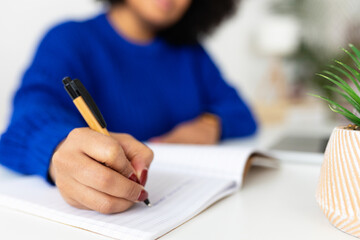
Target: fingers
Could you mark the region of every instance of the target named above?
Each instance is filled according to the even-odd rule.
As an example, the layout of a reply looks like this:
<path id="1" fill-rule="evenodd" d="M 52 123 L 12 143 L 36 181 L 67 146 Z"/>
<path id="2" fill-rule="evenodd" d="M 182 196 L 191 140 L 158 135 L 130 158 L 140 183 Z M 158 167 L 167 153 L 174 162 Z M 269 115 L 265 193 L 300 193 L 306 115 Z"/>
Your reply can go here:
<path id="1" fill-rule="evenodd" d="M 135 172 L 133 168 L 125 154 L 123 149 L 119 142 L 111 137 L 101 134 L 92 130 L 88 128 L 79 128 L 73 130 L 69 135 L 70 138 L 78 139 L 76 147 L 85 154 L 91 158 L 113 169 L 128 178 Z"/>
<path id="2" fill-rule="evenodd" d="M 79 209 L 88 210 L 89 210 L 91 209 L 81 204 L 77 201 L 71 198 L 70 198 L 63 196 L 64 200 L 70 205 Z"/>
<path id="3" fill-rule="evenodd" d="M 84 167 L 79 171 L 73 175 L 76 180 L 82 184 L 92 188 L 96 190 L 118 198 L 122 198 L 134 202 L 139 201 L 139 197 L 143 194 L 147 194 L 143 187 L 135 182 L 128 179 L 117 172 L 90 159 L 85 157 L 76 159 L 79 166 L 86 166 L 84 169 Z"/>
<path id="4" fill-rule="evenodd" d="M 78 208 L 95 210 L 96 211 L 105 214 L 110 214 L 115 213 L 122 212 L 126 210 L 131 207 L 135 203 L 130 201 L 112 196 L 98 191 L 90 187 L 81 184 L 76 181 L 76 180 L 69 181 L 70 185 L 71 183 L 71 188 L 68 187 L 66 192 L 63 192 L 62 194 L 65 200 L 71 205 Z M 74 196 L 76 199 L 72 200 L 67 196 Z"/>
<path id="5" fill-rule="evenodd" d="M 127 134 L 118 134 L 112 133 L 111 135 L 121 146 L 124 151 L 126 156 L 130 160 L 132 165 L 135 170 L 138 177 L 141 185 L 145 185 L 147 178 L 147 173 L 154 156 L 153 151 L 145 145 L 137 140 L 131 136 Z"/>
<path id="6" fill-rule="evenodd" d="M 68 136 L 56 149 L 52 157 L 49 172 L 56 184 L 65 200 L 72 206 L 83 209 L 91 209 L 103 213 L 113 213 L 127 210 L 134 202 L 147 200 L 148 194 L 140 184 L 133 181 L 137 180 L 134 169 L 128 159 L 145 159 L 144 162 L 151 162 L 152 154 L 151 150 L 140 150 L 141 154 L 137 153 L 134 149 L 145 148 L 132 138 L 128 137 L 119 139 L 132 144 L 137 144 L 137 147 L 133 149 L 128 146 L 126 151 L 129 157 L 126 156 L 122 146 L 118 141 L 111 137 L 103 135 L 86 128 L 73 130 Z M 131 173 L 131 180 L 128 178 Z"/>
<path id="7" fill-rule="evenodd" d="M 142 186 L 127 178 L 115 171 L 97 162 L 83 154 L 78 154 L 75 159 L 72 153 L 65 153 L 59 152 L 54 155 L 53 160 L 56 172 L 67 174 L 63 176 L 57 177 L 56 185 L 61 188 L 68 178 L 73 178 L 82 184 L 93 188 L 101 192 L 117 197 L 126 199 L 133 202 L 138 201 L 140 194 L 147 194 L 147 193 Z M 72 187 L 70 186 L 65 186 L 65 188 Z"/>

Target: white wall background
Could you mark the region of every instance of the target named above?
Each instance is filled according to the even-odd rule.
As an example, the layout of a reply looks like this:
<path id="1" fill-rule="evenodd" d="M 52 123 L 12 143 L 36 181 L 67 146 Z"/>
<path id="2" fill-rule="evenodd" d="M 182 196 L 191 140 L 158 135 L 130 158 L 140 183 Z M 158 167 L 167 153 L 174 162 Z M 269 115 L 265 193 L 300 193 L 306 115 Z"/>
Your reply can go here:
<path id="1" fill-rule="evenodd" d="M 67 19 L 81 19 L 94 14 L 102 10 L 102 5 L 93 0 L 18 0 L 0 0 L 0 133 L 6 127 L 11 110 L 11 99 L 25 69 L 29 63 L 34 53 L 34 49 L 47 29 L 58 22 Z M 233 85 L 242 90 L 243 95 L 251 98 L 259 80 L 264 76 L 265 61 L 255 55 L 252 48 L 252 37 L 253 31 L 265 15 L 265 3 L 269 0 L 244 0 L 237 14 L 232 19 L 221 26 L 216 33 L 207 40 L 205 45 L 221 69 L 224 75 Z"/>

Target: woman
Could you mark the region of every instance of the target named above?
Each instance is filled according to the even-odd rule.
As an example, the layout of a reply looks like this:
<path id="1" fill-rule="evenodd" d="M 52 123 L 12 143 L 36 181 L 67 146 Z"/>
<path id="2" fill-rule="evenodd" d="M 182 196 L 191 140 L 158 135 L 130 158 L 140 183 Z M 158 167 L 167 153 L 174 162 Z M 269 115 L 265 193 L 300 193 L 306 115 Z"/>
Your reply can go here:
<path id="1" fill-rule="evenodd" d="M 0 144 L 0 160 L 3 165 L 25 174 L 37 174 L 56 184 L 65 200 L 73 206 L 108 213 L 125 211 L 136 202 L 145 200 L 148 194 L 144 189 L 147 177 L 147 172 L 153 157 L 152 151 L 140 142 L 148 140 L 154 142 L 213 144 L 221 139 L 244 136 L 254 133 L 256 124 L 248 108 L 239 97 L 234 89 L 225 83 L 215 65 L 198 42 L 199 38 L 207 34 L 235 9 L 235 0 L 110 0 L 108 12 L 83 22 L 66 22 L 55 27 L 44 37 L 14 99 L 14 110 L 8 129 L 2 136 Z M 80 79 L 88 89 L 101 110 L 108 124 L 108 129 L 113 132 L 111 138 L 85 128 L 85 123 L 62 87 L 61 79 L 66 76 Z"/>

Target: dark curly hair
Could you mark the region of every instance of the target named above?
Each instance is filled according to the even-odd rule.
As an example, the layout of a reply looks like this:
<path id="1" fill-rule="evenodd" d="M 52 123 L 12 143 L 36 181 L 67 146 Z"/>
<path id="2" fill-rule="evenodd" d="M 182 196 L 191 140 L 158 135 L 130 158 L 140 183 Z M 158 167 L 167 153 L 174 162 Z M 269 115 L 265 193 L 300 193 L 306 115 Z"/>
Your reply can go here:
<path id="1" fill-rule="evenodd" d="M 158 34 L 165 39 L 170 43 L 175 44 L 192 44 L 196 43 L 201 39 L 212 32 L 223 20 L 230 16 L 235 12 L 237 4 L 240 0 L 193 0 L 189 8 L 182 18 L 175 24 L 170 27 L 159 32 Z M 106 2 L 112 5 L 124 2 L 125 0 L 101 0 L 102 2 Z"/>

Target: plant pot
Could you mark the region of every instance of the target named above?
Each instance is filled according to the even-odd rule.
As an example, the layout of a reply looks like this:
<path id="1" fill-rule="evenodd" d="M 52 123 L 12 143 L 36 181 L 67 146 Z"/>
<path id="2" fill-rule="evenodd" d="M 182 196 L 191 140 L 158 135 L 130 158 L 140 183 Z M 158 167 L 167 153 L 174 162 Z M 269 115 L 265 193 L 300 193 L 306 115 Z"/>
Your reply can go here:
<path id="1" fill-rule="evenodd" d="M 340 127 L 336 127 L 333 131 L 325 152 L 324 162 L 323 162 L 318 186 L 316 196 L 317 201 L 326 216 L 333 225 L 339 229 L 358 238 L 360 237 L 360 131 L 350 130 Z"/>

